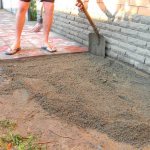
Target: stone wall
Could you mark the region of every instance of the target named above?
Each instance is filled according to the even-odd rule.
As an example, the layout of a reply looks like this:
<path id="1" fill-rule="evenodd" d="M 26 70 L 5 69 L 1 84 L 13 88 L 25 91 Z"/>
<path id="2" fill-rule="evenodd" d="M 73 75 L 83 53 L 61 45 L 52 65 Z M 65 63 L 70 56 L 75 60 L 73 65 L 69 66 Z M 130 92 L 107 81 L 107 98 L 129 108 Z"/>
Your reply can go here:
<path id="1" fill-rule="evenodd" d="M 109 56 L 132 65 L 137 68 L 142 70 L 150 74 L 150 15 L 150 1 L 148 0 L 96 0 L 86 0 L 85 4 L 90 14 L 95 21 L 100 33 L 104 35 L 106 39 L 106 54 Z M 55 8 L 54 23 L 52 29 L 54 31 L 76 41 L 88 46 L 88 34 L 93 31 L 91 27 L 83 13 L 79 12 L 77 8 L 74 6 L 75 0 L 69 3 L 69 0 L 63 1 L 63 5 L 61 5 L 60 0 L 56 0 Z"/>

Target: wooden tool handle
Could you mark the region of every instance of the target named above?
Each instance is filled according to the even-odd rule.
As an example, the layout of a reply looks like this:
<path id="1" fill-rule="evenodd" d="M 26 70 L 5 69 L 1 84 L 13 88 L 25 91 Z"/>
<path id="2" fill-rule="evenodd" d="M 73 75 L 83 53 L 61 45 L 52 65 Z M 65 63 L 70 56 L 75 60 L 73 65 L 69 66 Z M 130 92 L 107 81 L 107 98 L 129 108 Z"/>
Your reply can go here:
<path id="1" fill-rule="evenodd" d="M 90 16 L 83 3 L 82 0 L 78 0 L 78 2 L 82 4 L 82 7 L 83 11 L 87 18 L 89 22 L 93 28 L 94 32 L 96 33 L 98 37 L 100 37 L 99 32 L 91 17 Z"/>

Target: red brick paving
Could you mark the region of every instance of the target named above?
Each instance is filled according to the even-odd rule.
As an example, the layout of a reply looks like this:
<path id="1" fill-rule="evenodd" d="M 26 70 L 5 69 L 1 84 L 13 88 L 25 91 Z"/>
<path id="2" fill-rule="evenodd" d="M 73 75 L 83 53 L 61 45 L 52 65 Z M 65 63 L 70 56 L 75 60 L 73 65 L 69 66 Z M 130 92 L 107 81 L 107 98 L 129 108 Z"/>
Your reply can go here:
<path id="1" fill-rule="evenodd" d="M 15 15 L 3 10 L 0 10 L 0 19 L 1 17 L 0 24 L 0 60 L 13 59 L 25 58 L 30 57 L 36 56 L 51 55 L 67 53 L 73 53 L 82 52 L 86 52 L 88 48 L 76 42 L 70 40 L 64 37 L 59 35 L 52 32 L 50 34 L 50 40 L 51 40 L 53 45 L 57 48 L 57 52 L 53 53 L 50 53 L 46 51 L 40 49 L 42 42 L 43 33 L 42 32 L 36 33 L 30 31 L 33 26 L 33 23 L 26 22 L 22 35 L 22 41 L 21 46 L 22 50 L 16 54 L 14 55 L 9 56 L 5 54 L 6 49 L 12 44 L 14 40 L 15 30 Z"/>

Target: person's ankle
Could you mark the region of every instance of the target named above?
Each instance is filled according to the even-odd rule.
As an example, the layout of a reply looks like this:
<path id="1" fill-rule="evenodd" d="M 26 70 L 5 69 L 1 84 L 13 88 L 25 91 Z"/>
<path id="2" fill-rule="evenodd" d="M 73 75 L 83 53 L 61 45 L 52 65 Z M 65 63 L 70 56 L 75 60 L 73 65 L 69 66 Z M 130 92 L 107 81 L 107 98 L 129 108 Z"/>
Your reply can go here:
<path id="1" fill-rule="evenodd" d="M 43 46 L 44 44 L 45 46 L 50 44 L 48 43 L 50 42 L 43 42 Z"/>
<path id="2" fill-rule="evenodd" d="M 20 48 L 20 42 L 16 42 L 12 44 L 11 47 L 12 48 Z"/>

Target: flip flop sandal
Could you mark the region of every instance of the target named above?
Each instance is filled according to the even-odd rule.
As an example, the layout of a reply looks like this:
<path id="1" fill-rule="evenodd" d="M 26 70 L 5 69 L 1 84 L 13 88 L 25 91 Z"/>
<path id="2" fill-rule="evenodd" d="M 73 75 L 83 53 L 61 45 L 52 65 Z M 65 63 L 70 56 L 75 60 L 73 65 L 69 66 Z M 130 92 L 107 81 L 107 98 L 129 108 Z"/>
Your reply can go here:
<path id="1" fill-rule="evenodd" d="M 17 52 L 21 50 L 21 48 L 18 48 L 14 49 L 8 48 L 6 52 L 4 53 L 7 55 L 13 55 L 17 53 Z"/>
<path id="2" fill-rule="evenodd" d="M 45 50 L 51 53 L 56 52 L 58 50 L 54 47 L 52 47 L 42 46 L 41 49 Z"/>

